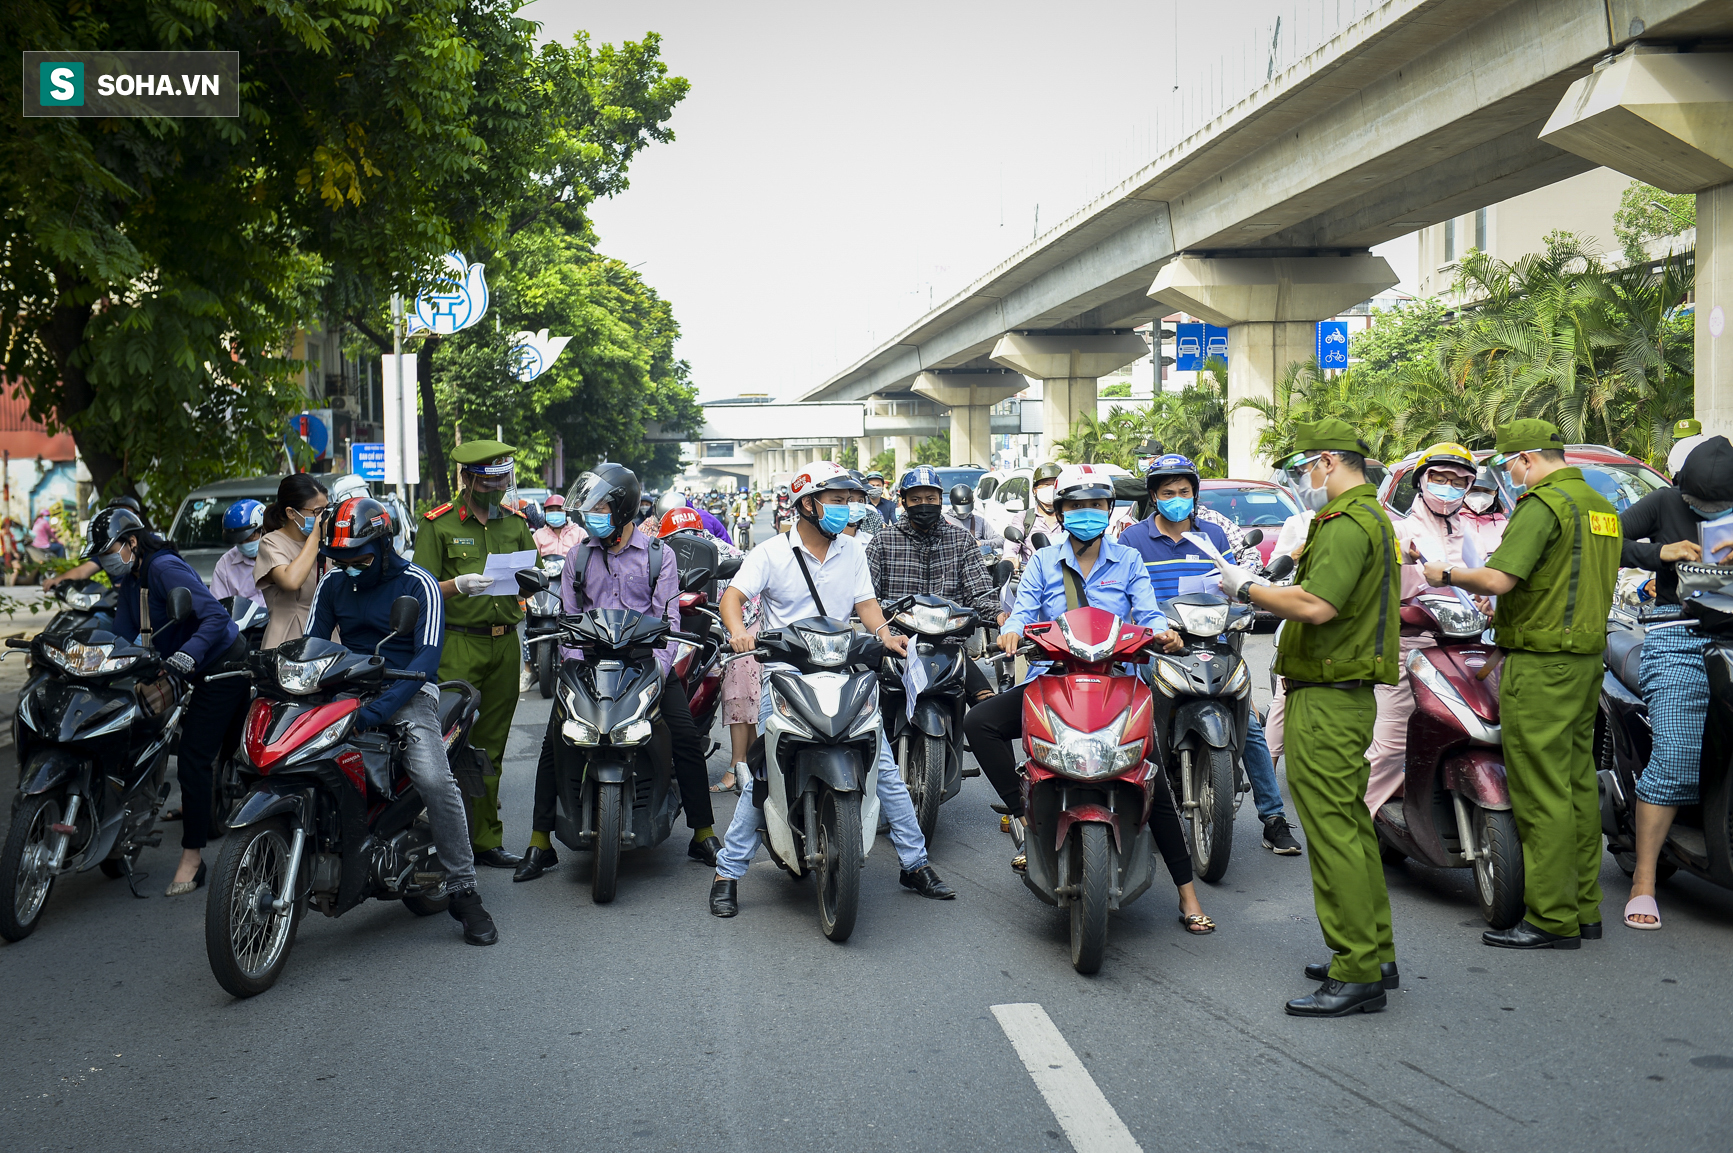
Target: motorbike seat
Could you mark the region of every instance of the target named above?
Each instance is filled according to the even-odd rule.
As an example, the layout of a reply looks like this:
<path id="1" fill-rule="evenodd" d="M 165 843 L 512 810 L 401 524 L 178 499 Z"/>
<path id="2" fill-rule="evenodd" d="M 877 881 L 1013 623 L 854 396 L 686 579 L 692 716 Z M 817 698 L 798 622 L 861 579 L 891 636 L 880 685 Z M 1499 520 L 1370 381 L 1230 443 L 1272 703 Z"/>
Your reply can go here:
<path id="1" fill-rule="evenodd" d="M 1635 630 L 1609 631 L 1603 657 L 1605 665 L 1625 687 L 1634 693 L 1639 693 L 1638 675 L 1640 668 L 1644 634 Z"/>

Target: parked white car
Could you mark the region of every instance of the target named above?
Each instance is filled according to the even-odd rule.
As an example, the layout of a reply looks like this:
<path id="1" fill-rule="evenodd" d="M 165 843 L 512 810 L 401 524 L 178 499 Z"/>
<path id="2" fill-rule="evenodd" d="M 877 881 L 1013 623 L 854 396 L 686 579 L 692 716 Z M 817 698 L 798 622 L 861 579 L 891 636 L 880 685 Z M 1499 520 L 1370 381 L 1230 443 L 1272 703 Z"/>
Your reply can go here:
<path id="1" fill-rule="evenodd" d="M 1002 533 L 1006 525 L 1022 515 L 1031 505 L 1032 497 L 1031 488 L 1033 468 L 1021 468 L 1010 470 L 996 470 L 981 477 L 976 486 L 976 509 L 994 529 Z M 1104 467 L 1111 473 L 1117 475 L 1131 475 L 1128 470 L 1109 464 Z"/>

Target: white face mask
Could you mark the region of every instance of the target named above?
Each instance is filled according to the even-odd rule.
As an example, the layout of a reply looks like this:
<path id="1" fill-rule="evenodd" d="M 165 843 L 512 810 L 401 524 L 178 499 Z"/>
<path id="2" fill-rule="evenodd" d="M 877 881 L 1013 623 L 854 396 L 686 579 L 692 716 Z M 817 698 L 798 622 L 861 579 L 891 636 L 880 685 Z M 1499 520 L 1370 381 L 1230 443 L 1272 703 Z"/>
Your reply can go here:
<path id="1" fill-rule="evenodd" d="M 1483 515 L 1493 508 L 1495 501 L 1495 497 L 1493 493 L 1482 490 L 1468 492 L 1463 503 L 1468 510 L 1477 515 Z"/>
<path id="2" fill-rule="evenodd" d="M 1329 501 L 1327 490 L 1323 485 L 1314 487 L 1312 477 L 1321 470 L 1321 465 L 1316 464 L 1304 472 L 1290 475 L 1294 476 L 1293 486 L 1295 495 L 1304 508 L 1315 512 L 1320 511 Z"/>

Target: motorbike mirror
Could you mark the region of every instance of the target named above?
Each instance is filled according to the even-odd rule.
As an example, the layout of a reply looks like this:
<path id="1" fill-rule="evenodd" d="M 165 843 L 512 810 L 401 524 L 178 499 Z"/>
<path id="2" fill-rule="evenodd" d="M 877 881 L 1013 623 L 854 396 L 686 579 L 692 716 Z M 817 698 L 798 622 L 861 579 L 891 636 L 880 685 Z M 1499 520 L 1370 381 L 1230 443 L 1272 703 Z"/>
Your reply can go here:
<path id="1" fill-rule="evenodd" d="M 413 631 L 420 617 L 421 611 L 421 604 L 414 596 L 406 595 L 396 599 L 393 603 L 389 619 L 391 630 L 394 635 L 403 635 Z"/>
<path id="2" fill-rule="evenodd" d="M 1008 525 L 1003 531 L 1002 536 L 1008 541 L 1015 543 L 1020 543 L 1024 540 L 1025 535 L 1021 527 L 1014 525 Z"/>
<path id="3" fill-rule="evenodd" d="M 1050 546 L 1051 542 L 1047 535 L 1042 532 L 1036 532 L 1029 538 L 1031 544 L 1035 549 L 1039 550 Z"/>
<path id="4" fill-rule="evenodd" d="M 1243 534 L 1244 543 L 1249 547 L 1258 545 L 1263 541 L 1264 535 L 1260 529 L 1254 528 Z"/>
<path id="5" fill-rule="evenodd" d="M 520 595 L 527 599 L 549 588 L 549 582 L 547 576 L 537 568 L 526 568 L 516 572 L 516 580 Z"/>
<path id="6" fill-rule="evenodd" d="M 1267 574 L 1272 581 L 1278 581 L 1286 578 L 1293 570 L 1295 566 L 1293 556 L 1283 555 L 1275 559 L 1267 570 Z"/>
<path id="7" fill-rule="evenodd" d="M 1001 559 L 992 566 L 990 572 L 995 585 L 1002 586 L 1009 580 L 1013 571 L 1013 566 L 1009 560 Z"/>
<path id="8" fill-rule="evenodd" d="M 168 602 L 169 614 L 174 621 L 185 621 L 191 618 L 194 614 L 192 595 L 189 589 L 185 587 L 175 587 L 169 591 Z"/>
<path id="9" fill-rule="evenodd" d="M 717 578 L 725 580 L 732 579 L 738 572 L 744 560 L 744 556 L 723 557 L 718 565 Z"/>

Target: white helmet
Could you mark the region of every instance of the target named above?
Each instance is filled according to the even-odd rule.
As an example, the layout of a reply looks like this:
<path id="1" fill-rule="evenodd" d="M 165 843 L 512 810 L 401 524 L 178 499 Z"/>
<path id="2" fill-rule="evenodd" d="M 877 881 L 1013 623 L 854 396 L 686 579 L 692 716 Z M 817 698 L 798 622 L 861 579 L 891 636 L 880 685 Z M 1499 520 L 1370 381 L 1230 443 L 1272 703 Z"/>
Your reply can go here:
<path id="1" fill-rule="evenodd" d="M 359 475 L 351 473 L 338 477 L 328 488 L 330 502 L 333 508 L 344 500 L 354 496 L 371 497 L 371 493 L 367 481 Z"/>
<path id="2" fill-rule="evenodd" d="M 1107 499 L 1111 501 L 1115 498 L 1114 477 L 1105 466 L 1096 464 L 1065 465 L 1057 478 L 1053 504 L 1056 511 L 1062 501 L 1074 500 Z"/>
<path id="3" fill-rule="evenodd" d="M 809 463 L 804 470 L 794 477 L 790 486 L 791 495 L 797 501 L 802 497 L 833 489 L 841 489 L 865 492 L 864 486 L 845 469 L 833 461 L 822 460 Z"/>

